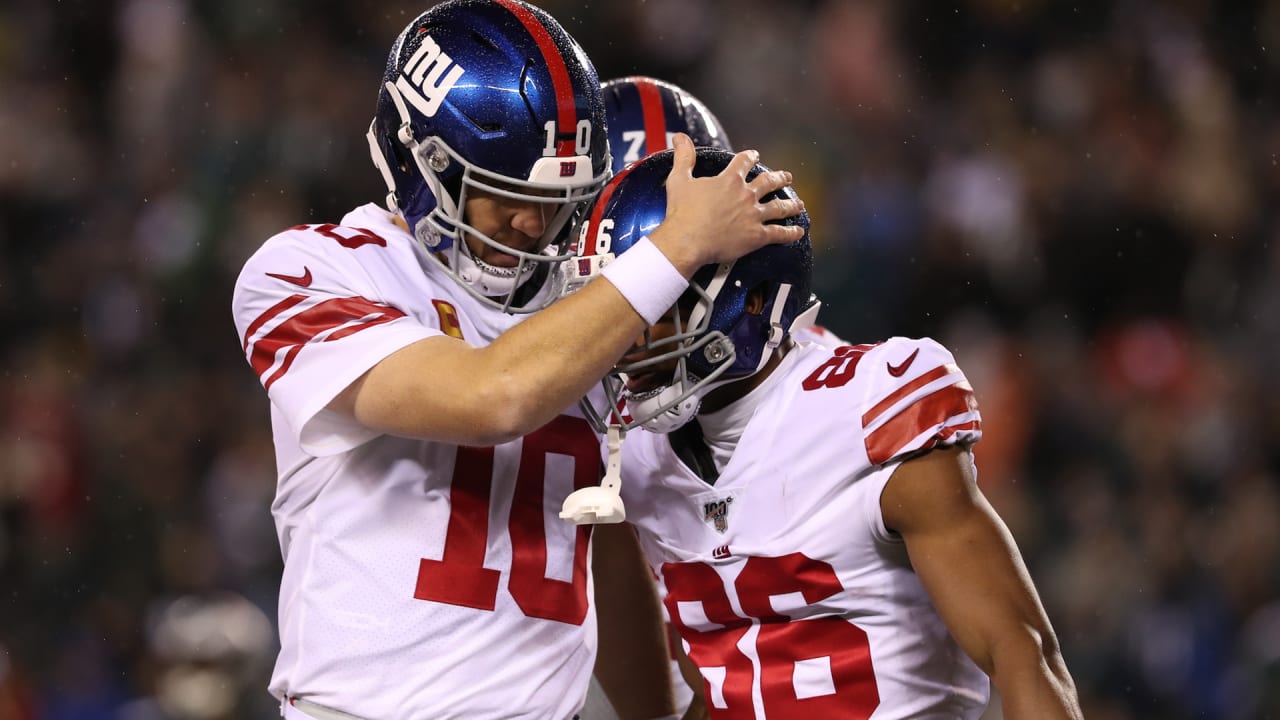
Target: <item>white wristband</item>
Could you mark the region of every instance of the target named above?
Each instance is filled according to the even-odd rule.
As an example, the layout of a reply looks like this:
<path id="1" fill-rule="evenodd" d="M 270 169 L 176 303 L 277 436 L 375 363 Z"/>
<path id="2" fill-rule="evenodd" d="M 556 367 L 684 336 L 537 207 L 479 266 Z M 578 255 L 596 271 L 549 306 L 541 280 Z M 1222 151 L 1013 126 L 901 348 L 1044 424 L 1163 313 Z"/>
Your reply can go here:
<path id="1" fill-rule="evenodd" d="M 646 236 L 603 268 L 600 273 L 613 284 L 635 310 L 650 325 L 657 323 L 676 302 L 689 286 L 688 281 L 661 251 Z"/>

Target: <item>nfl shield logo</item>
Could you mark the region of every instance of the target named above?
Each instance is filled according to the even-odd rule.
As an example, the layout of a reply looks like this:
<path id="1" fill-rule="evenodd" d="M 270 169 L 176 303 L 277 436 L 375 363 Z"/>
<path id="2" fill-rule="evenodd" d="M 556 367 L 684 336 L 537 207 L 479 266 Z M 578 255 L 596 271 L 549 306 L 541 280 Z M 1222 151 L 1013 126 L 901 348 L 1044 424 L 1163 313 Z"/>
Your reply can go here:
<path id="1" fill-rule="evenodd" d="M 560 177 L 572 177 L 575 175 L 576 163 L 571 161 L 560 161 Z"/>
<path id="2" fill-rule="evenodd" d="M 729 505 L 732 501 L 732 497 L 716 500 L 703 503 L 704 520 L 712 523 L 716 531 L 723 534 L 727 531 L 727 517 Z"/>

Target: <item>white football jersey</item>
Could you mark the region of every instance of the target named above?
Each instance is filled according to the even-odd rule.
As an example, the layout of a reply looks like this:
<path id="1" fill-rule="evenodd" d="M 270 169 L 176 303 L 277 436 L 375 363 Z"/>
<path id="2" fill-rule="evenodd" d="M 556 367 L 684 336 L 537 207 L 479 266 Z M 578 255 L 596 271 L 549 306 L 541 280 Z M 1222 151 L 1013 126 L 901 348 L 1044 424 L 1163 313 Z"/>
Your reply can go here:
<path id="1" fill-rule="evenodd" d="M 881 344 L 831 348 L 807 342 L 796 346 L 753 396 L 758 403 L 734 451 L 713 485 L 699 478 L 675 455 L 668 436 L 636 430 L 623 443 L 622 488 L 629 521 L 637 525 L 645 553 L 664 581 L 668 614 L 706 680 L 706 700 L 713 718 L 785 720 L 823 718 L 978 718 L 988 701 L 989 680 L 952 639 L 911 566 L 902 539 L 885 528 L 878 500 L 898 462 L 924 449 L 978 441 L 981 423 L 971 388 L 949 352 L 932 340 L 891 339 Z"/>
<path id="2" fill-rule="evenodd" d="M 833 332 L 821 325 L 814 324 L 794 329 L 791 333 L 793 339 L 797 342 L 809 342 L 833 348 L 849 344 Z"/>
<path id="3" fill-rule="evenodd" d="M 269 394 L 279 477 L 273 509 L 285 562 L 278 607 L 282 647 L 269 689 L 278 697 L 295 696 L 361 717 L 402 720 L 452 718 L 568 718 L 581 706 L 595 656 L 595 619 L 589 608 L 589 527 L 575 527 L 557 518 L 563 500 L 574 488 L 595 485 L 600 477 L 599 439 L 575 407 L 520 440 L 492 447 L 464 447 L 379 434 L 325 408 L 332 398 L 381 359 L 415 341 L 444 333 L 483 346 L 521 319 L 483 307 L 451 278 L 379 207 L 369 204 L 348 214 L 341 223 L 293 227 L 272 238 L 246 263 L 235 288 L 233 311 L 245 354 Z M 457 381 L 422 367 L 422 374 L 443 385 Z"/>

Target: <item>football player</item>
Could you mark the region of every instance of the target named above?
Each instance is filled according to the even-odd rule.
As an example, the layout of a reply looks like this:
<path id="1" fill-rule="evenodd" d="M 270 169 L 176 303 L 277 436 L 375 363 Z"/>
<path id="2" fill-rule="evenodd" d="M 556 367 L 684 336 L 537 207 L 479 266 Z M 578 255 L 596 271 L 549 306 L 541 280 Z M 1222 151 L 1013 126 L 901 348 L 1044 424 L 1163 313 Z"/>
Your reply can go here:
<path id="1" fill-rule="evenodd" d="M 681 133 L 689 136 L 696 146 L 732 151 L 732 144 L 721 122 L 703 101 L 676 84 L 648 76 L 635 75 L 607 80 L 602 85 L 614 171 L 616 175 L 646 156 L 671 148 L 672 138 Z M 836 334 L 816 324 L 792 328 L 792 337 L 798 342 L 815 342 L 835 347 L 845 344 Z M 683 679 L 688 668 L 682 669 L 674 658 L 671 663 L 676 705 L 682 712 L 687 712 L 690 704 L 702 702 Z M 587 720 L 608 720 L 611 714 L 599 688 L 594 685 L 583 711 Z M 601 610 L 609 611 L 609 595 L 602 595 Z M 608 591 L 597 582 L 597 592 Z M 606 564 L 614 562 L 609 556 L 604 556 Z"/>
<path id="2" fill-rule="evenodd" d="M 732 258 L 770 243 L 795 242 L 800 231 L 769 222 L 801 212 L 800 202 L 770 195 L 791 181 L 783 172 L 745 178 L 757 155 L 744 151 L 720 176 L 692 178 L 694 151 L 689 138 L 677 137 L 672 218 L 576 296 L 536 313 L 560 295 L 555 281 L 568 254 L 563 231 L 611 173 L 598 75 L 580 46 L 546 12 L 518 0 L 453 0 L 436 5 L 409 23 L 391 48 L 368 137 L 372 157 L 388 188 L 387 205 L 365 204 L 336 222 L 296 225 L 269 239 L 243 266 L 233 294 L 233 312 L 243 352 L 269 397 L 278 470 L 274 512 L 284 561 L 279 603 L 280 649 L 270 687 L 288 718 L 570 718 L 581 707 L 595 657 L 596 625 L 588 600 L 590 531 L 557 521 L 554 511 L 574 488 L 595 485 L 600 475 L 599 440 L 576 406 L 646 326 L 661 316 L 699 266 Z M 629 717 L 661 716 L 672 711 L 669 692 L 624 710 Z M 665 688 L 665 666 L 654 664 Z"/>
<path id="3" fill-rule="evenodd" d="M 783 221 L 806 232 L 795 244 L 767 246 L 733 261 L 708 264 L 695 273 L 683 298 L 641 336 L 605 384 L 606 403 L 586 413 L 598 425 L 630 430 L 621 446 L 621 495 L 651 565 L 666 585 L 665 606 L 689 656 L 701 673 L 705 700 L 712 718 L 979 718 L 995 685 L 1008 718 L 1081 718 L 1080 707 L 1051 626 L 1011 536 L 976 484 L 971 448 L 982 434 L 973 390 L 950 352 L 933 340 L 896 337 L 877 343 L 834 348 L 792 342 L 790 334 L 817 306 L 810 292 L 811 257 L 807 215 Z M 625 259 L 635 239 L 667 216 L 663 181 L 675 157 L 665 152 L 651 156 L 611 180 L 591 214 L 577 252 L 601 257 L 578 265 L 587 281 L 589 268 Z M 734 157 L 723 150 L 699 149 L 694 175 L 715 174 Z"/>
<path id="4" fill-rule="evenodd" d="M 602 87 L 614 174 L 618 173 L 648 155 L 671 148 L 673 138 L 680 133 L 687 135 L 696 146 L 732 150 L 728 136 L 719 120 L 701 100 L 679 86 L 653 77 L 635 75 L 604 81 Z M 602 666 L 590 688 L 583 710 L 584 720 L 609 720 L 616 717 L 603 689 L 606 684 L 615 697 L 621 692 L 613 686 L 627 687 L 626 680 L 607 676 L 609 666 Z M 618 560 L 615 556 L 600 554 L 602 561 L 597 567 L 596 591 L 599 611 L 606 616 L 615 610 L 623 614 L 631 612 L 627 596 L 628 586 L 615 587 L 599 581 Z M 690 705 L 701 701 L 685 678 L 678 660 L 673 658 L 670 663 L 676 709 L 683 715 L 697 717 L 700 709 L 690 710 Z M 627 652 L 638 642 L 633 636 L 619 640 L 619 649 L 606 645 L 607 637 L 601 637 L 602 653 Z M 597 530 L 612 533 L 618 530 L 601 526 Z"/>

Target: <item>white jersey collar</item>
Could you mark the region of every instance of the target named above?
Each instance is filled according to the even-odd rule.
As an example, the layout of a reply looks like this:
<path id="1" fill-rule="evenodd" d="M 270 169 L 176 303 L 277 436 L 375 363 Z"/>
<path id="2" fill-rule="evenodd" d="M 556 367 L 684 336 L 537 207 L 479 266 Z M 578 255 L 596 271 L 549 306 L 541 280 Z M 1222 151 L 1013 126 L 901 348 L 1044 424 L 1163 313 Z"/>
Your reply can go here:
<path id="1" fill-rule="evenodd" d="M 753 416 L 779 378 L 786 374 L 784 370 L 798 354 L 794 346 L 765 380 L 747 394 L 723 408 L 713 412 L 699 413 L 696 418 L 701 427 L 705 441 L 711 451 L 718 470 L 723 470 Z"/>

